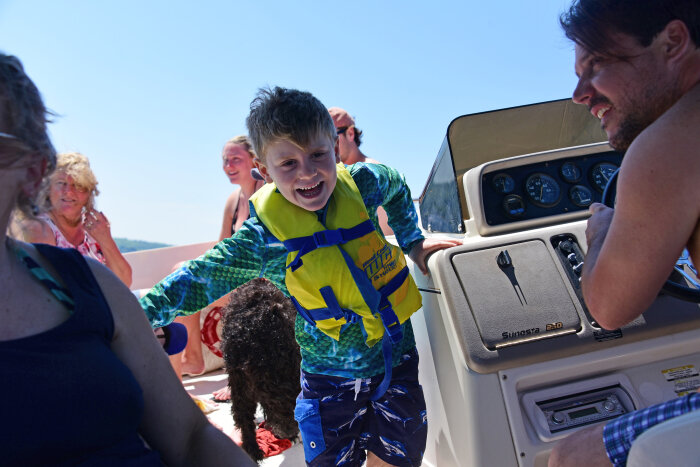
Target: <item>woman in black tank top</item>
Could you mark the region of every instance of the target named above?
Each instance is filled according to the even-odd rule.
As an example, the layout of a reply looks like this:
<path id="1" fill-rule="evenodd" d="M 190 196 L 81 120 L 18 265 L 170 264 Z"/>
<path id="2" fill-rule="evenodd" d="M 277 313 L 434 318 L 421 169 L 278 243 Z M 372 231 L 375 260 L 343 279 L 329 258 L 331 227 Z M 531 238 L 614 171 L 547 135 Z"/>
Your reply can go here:
<path id="1" fill-rule="evenodd" d="M 255 465 L 231 439 L 211 424 L 177 380 L 142 310 L 125 284 L 99 262 L 85 259 L 78 251 L 21 242 L 8 237 L 7 232 L 12 212 L 19 207 L 26 217 L 36 215 L 35 200 L 43 176 L 51 173 L 56 163 L 56 154 L 47 133 L 45 108 L 37 89 L 25 73 L 18 58 L 0 53 L 0 281 L 3 285 L 0 333 L 0 364 L 6 384 L 0 385 L 0 411 L 4 419 L 0 427 L 0 449 L 3 465 L 107 465 L 152 466 L 184 464 L 217 465 L 224 459 L 232 465 Z"/>
<path id="2" fill-rule="evenodd" d="M 240 186 L 227 199 L 224 211 L 222 225 L 218 241 L 230 237 L 248 219 L 250 214 L 248 201 L 251 195 L 265 184 L 262 180 L 254 178 L 252 171 L 254 167 L 253 160 L 255 156 L 251 143 L 245 135 L 239 135 L 227 141 L 222 150 L 223 169 L 230 182 Z M 205 371 L 200 324 L 201 320 L 200 312 L 184 317 L 178 317 L 175 321 L 185 325 L 188 332 L 188 339 L 187 344 L 181 357 L 172 357 L 175 371 L 184 375 L 199 375 Z M 215 392 L 214 396 L 216 400 L 227 400 L 231 397 L 227 387 Z M 223 306 L 227 303 L 229 298 L 228 293 L 213 304 Z"/>

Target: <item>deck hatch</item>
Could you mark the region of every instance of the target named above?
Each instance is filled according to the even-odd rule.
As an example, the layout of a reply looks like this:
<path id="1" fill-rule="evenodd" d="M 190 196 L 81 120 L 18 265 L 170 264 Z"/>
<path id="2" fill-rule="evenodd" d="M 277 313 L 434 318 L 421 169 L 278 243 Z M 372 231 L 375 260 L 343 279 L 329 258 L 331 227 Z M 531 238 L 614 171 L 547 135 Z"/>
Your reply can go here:
<path id="1" fill-rule="evenodd" d="M 524 242 L 462 253 L 454 256 L 452 260 L 476 324 L 484 346 L 491 350 L 565 334 L 574 333 L 581 329 L 579 316 L 558 270 L 544 243 L 538 240 Z"/>

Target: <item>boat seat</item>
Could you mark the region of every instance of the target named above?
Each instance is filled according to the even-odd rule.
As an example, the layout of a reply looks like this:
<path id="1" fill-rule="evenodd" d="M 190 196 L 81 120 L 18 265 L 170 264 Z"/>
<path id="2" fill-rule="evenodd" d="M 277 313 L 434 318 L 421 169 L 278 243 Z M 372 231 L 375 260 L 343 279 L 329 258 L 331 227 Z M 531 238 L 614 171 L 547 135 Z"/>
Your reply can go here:
<path id="1" fill-rule="evenodd" d="M 681 467 L 690 466 L 697 467 L 700 463 L 700 410 L 694 411 L 656 425 L 645 432 L 634 441 L 628 457 L 627 467 L 642 467 L 665 466 Z"/>

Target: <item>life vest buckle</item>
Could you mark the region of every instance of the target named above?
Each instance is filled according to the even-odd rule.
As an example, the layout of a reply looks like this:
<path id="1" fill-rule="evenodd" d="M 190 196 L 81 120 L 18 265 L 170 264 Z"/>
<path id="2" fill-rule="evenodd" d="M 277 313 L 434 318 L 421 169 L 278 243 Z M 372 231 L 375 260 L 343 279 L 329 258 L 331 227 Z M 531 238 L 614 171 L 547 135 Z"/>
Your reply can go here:
<path id="1" fill-rule="evenodd" d="M 388 299 L 384 298 L 380 303 L 379 313 L 383 324 L 386 331 L 389 335 L 392 343 L 397 343 L 403 338 L 402 328 L 399 320 Z"/>
<path id="2" fill-rule="evenodd" d="M 314 243 L 317 248 L 333 246 L 343 243 L 343 238 L 341 232 L 338 230 L 326 230 L 316 232 L 312 235 Z"/>
<path id="3" fill-rule="evenodd" d="M 331 286 L 325 286 L 318 290 L 326 303 L 328 311 L 334 319 L 338 320 L 345 319 L 346 322 L 351 323 L 357 322 L 360 318 L 354 311 L 347 309 L 341 308 L 333 291 Z"/>
<path id="4" fill-rule="evenodd" d="M 343 319 L 345 319 L 347 323 L 354 323 L 358 322 L 361 318 L 361 316 L 354 312 L 354 311 L 346 309 L 341 309 L 342 313 L 340 317 L 335 319 L 345 318 Z"/>

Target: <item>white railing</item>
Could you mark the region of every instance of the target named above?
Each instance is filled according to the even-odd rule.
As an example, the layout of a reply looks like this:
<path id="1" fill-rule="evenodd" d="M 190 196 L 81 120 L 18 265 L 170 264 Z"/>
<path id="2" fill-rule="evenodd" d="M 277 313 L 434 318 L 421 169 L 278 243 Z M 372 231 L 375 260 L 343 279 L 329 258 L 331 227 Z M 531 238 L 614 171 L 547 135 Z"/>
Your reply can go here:
<path id="1" fill-rule="evenodd" d="M 199 243 L 131 252 L 123 254 L 131 266 L 133 278 L 131 290 L 145 289 L 149 289 L 159 281 L 172 272 L 174 266 L 179 262 L 196 258 L 217 243 L 215 241 Z"/>

